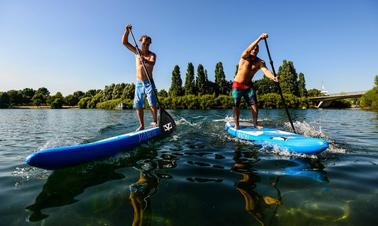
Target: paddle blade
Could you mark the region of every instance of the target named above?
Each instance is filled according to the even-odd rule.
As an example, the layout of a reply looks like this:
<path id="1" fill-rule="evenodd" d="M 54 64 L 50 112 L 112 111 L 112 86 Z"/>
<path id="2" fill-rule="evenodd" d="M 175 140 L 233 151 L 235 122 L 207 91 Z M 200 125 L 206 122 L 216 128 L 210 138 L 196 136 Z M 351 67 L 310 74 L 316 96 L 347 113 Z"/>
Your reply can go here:
<path id="1" fill-rule="evenodd" d="M 171 133 L 175 129 L 176 125 L 174 120 L 173 119 L 169 114 L 170 113 L 166 112 L 163 108 L 160 108 L 160 113 L 159 126 L 162 132 L 162 133 L 167 134 Z"/>

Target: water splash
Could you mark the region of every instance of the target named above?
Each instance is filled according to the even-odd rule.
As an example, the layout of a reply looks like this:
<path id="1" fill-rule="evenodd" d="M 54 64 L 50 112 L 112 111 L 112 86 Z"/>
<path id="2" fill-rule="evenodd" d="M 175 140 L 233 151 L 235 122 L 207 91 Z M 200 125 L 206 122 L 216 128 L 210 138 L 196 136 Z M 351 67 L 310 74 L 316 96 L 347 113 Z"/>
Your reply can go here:
<path id="1" fill-rule="evenodd" d="M 45 180 L 47 179 L 50 173 L 48 170 L 41 169 L 32 167 L 16 167 L 14 171 L 11 172 L 11 175 L 20 179 L 15 182 L 15 187 L 19 187 L 20 186 L 24 183 L 32 179 L 36 179 Z"/>
<path id="2" fill-rule="evenodd" d="M 301 134 L 307 137 L 316 137 L 328 139 L 327 135 L 322 130 L 320 126 L 318 127 L 320 128 L 316 128 L 305 121 L 301 122 L 299 121 L 295 121 L 293 124 L 298 134 Z M 289 122 L 285 122 L 284 124 L 286 128 L 287 128 L 291 131 L 293 131 Z"/>
<path id="3" fill-rule="evenodd" d="M 297 153 L 288 151 L 288 149 L 283 147 L 280 147 L 276 145 L 267 144 L 263 144 L 259 151 L 264 153 L 273 154 L 289 158 L 293 157 L 296 158 L 307 158 L 316 159 L 318 158 L 317 155 L 310 155 L 301 153 Z"/>
<path id="4" fill-rule="evenodd" d="M 305 121 L 301 122 L 296 120 L 293 124 L 298 134 L 301 134 L 307 137 L 314 137 L 321 138 L 325 140 L 329 143 L 329 147 L 325 152 L 341 154 L 345 154 L 346 150 L 340 147 L 336 144 L 334 140 L 332 140 L 322 129 L 320 124 L 317 128 L 314 126 Z M 285 127 L 286 127 L 291 131 L 292 131 L 291 126 L 289 122 L 285 122 Z"/>
<path id="5" fill-rule="evenodd" d="M 216 122 L 233 122 L 234 120 L 233 116 L 226 115 L 226 117 L 222 119 L 214 119 L 211 121 Z M 251 118 L 239 118 L 239 122 L 252 122 Z M 273 121 L 269 118 L 265 118 L 267 117 L 259 119 L 258 118 L 258 122 L 266 122 Z"/>
<path id="6" fill-rule="evenodd" d="M 178 120 L 176 120 L 176 125 L 185 125 L 193 127 L 195 127 L 199 128 L 201 123 L 202 122 L 195 122 L 197 123 L 191 122 L 190 122 L 186 119 L 182 117 Z"/>

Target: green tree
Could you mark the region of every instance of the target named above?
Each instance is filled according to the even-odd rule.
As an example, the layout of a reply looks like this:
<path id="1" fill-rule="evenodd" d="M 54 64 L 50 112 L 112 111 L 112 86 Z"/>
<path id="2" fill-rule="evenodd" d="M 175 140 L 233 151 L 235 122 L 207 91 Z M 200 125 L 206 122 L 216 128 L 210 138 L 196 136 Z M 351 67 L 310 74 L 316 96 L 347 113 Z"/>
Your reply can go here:
<path id="1" fill-rule="evenodd" d="M 174 96 L 180 96 L 183 94 L 182 85 L 182 81 L 180 73 L 180 69 L 178 65 L 175 65 L 173 72 L 172 70 L 172 75 L 171 86 L 169 90 L 169 95 Z"/>
<path id="2" fill-rule="evenodd" d="M 68 94 L 65 98 L 64 96 L 64 103 L 67 105 L 72 106 L 76 106 L 78 102 L 78 100 L 74 98 L 74 97 L 71 93 L 69 96 Z"/>
<path id="3" fill-rule="evenodd" d="M 86 94 L 81 91 L 75 91 L 74 93 L 69 95 L 65 97 L 64 98 L 64 103 L 70 106 L 74 106 L 78 105 L 79 100 L 85 96 L 85 95 Z"/>
<path id="4" fill-rule="evenodd" d="M 299 96 L 298 85 L 298 77 L 292 61 L 290 61 L 284 60 L 282 66 L 279 67 L 278 76 L 279 74 L 281 88 L 283 93 L 287 93 L 292 94 L 296 96 Z"/>
<path id="5" fill-rule="evenodd" d="M 9 97 L 7 93 L 5 92 L 0 92 L 0 108 L 8 108 L 9 106 Z"/>
<path id="6" fill-rule="evenodd" d="M 36 92 L 37 93 L 39 93 L 46 97 L 50 95 L 50 93 L 48 89 L 44 87 L 39 88 Z"/>
<path id="7" fill-rule="evenodd" d="M 217 88 L 218 90 L 217 84 L 216 86 L 215 82 L 209 81 L 207 80 L 205 84 L 205 85 L 204 89 L 203 94 L 214 94 L 216 97 L 217 95 L 216 93 L 218 92 Z"/>
<path id="8" fill-rule="evenodd" d="M 39 106 L 47 103 L 47 98 L 49 97 L 50 93 L 50 92 L 47 88 L 43 87 L 42 87 L 37 90 L 32 98 L 32 101 L 34 105 Z"/>
<path id="9" fill-rule="evenodd" d="M 184 87 L 185 95 L 195 95 L 196 93 L 196 86 L 194 76 L 194 67 L 192 63 L 190 62 L 188 65 L 186 74 L 185 83 Z"/>
<path id="10" fill-rule="evenodd" d="M 39 106 L 45 103 L 46 103 L 46 98 L 42 93 L 36 92 L 34 96 L 32 98 L 32 103 L 37 106 Z"/>
<path id="11" fill-rule="evenodd" d="M 376 75 L 375 78 L 375 86 L 374 88 L 369 90 L 361 97 L 360 102 L 360 106 L 366 108 L 374 110 L 378 110 L 378 75 Z"/>
<path id="12" fill-rule="evenodd" d="M 124 99 L 128 99 L 132 100 L 134 98 L 135 88 L 135 84 L 131 83 L 127 83 L 124 88 L 123 91 L 121 98 Z"/>
<path id="13" fill-rule="evenodd" d="M 270 79 L 265 76 L 263 76 L 263 78 L 254 82 L 255 86 L 256 89 L 259 95 L 263 94 L 272 93 L 278 93 L 278 88 L 276 83 Z"/>
<path id="14" fill-rule="evenodd" d="M 85 93 L 81 91 L 75 91 L 73 94 L 74 97 L 78 99 L 80 99 L 85 96 Z"/>
<path id="15" fill-rule="evenodd" d="M 378 86 L 377 86 L 372 89 L 367 91 L 361 98 L 360 101 L 360 105 L 361 107 L 370 109 L 374 110 L 378 110 Z"/>
<path id="16" fill-rule="evenodd" d="M 84 96 L 81 96 L 81 98 L 85 96 L 86 97 L 93 97 L 95 94 L 96 96 L 97 90 L 93 89 L 91 89 L 87 91 Z"/>
<path id="17" fill-rule="evenodd" d="M 114 83 L 109 86 L 105 86 L 105 90 L 104 88 L 102 96 L 103 100 L 101 101 L 105 101 L 113 99 L 112 98 L 113 91 L 115 87 L 115 84 Z M 98 94 L 97 91 L 95 97 Z"/>
<path id="18" fill-rule="evenodd" d="M 116 84 L 113 90 L 112 97 L 112 99 L 118 99 L 122 97 L 123 92 L 126 85 L 125 83 L 119 83 L 121 84 Z"/>
<path id="19" fill-rule="evenodd" d="M 161 97 L 168 97 L 168 94 L 166 90 L 165 89 L 161 89 L 158 93 L 158 96 Z"/>
<path id="20" fill-rule="evenodd" d="M 36 91 L 34 89 L 30 88 L 26 88 L 22 90 L 21 91 L 22 98 L 23 100 L 23 104 L 28 104 L 32 103 L 32 100 L 31 100 L 34 95 Z"/>
<path id="21" fill-rule="evenodd" d="M 57 92 L 56 94 L 52 96 L 48 96 L 46 102 L 51 108 L 56 108 L 54 109 L 62 108 L 62 107 L 64 103 L 64 98 L 62 94 L 63 93 Z"/>
<path id="22" fill-rule="evenodd" d="M 7 92 L 9 99 L 10 106 L 11 105 L 20 105 L 23 101 L 23 99 L 21 93 L 16 90 L 11 90 L 7 91 Z"/>
<path id="23" fill-rule="evenodd" d="M 203 95 L 205 92 L 204 87 L 205 89 L 206 81 L 206 76 L 204 70 L 204 68 L 202 64 L 199 64 L 197 68 L 197 73 L 196 84 L 197 90 L 199 95 Z"/>
<path id="24" fill-rule="evenodd" d="M 91 101 L 92 97 L 83 97 L 83 99 L 82 97 L 78 103 L 78 107 L 81 109 L 84 109 L 88 107 L 88 103 Z"/>
<path id="25" fill-rule="evenodd" d="M 106 97 L 105 97 L 103 92 L 100 92 L 98 93 L 89 100 L 87 104 L 87 108 L 96 108 L 96 105 L 101 102 L 103 102 Z M 107 101 L 106 99 L 105 101 Z"/>
<path id="26" fill-rule="evenodd" d="M 298 88 L 299 96 L 302 97 L 308 96 L 307 95 L 307 93 L 305 82 L 304 74 L 301 72 L 300 74 L 299 72 L 298 79 Z"/>
<path id="27" fill-rule="evenodd" d="M 63 106 L 64 102 L 63 98 L 60 98 L 58 97 L 54 99 L 50 105 L 51 108 L 54 109 L 61 109 Z"/>
<path id="28" fill-rule="evenodd" d="M 324 96 L 324 94 L 320 91 L 322 90 L 315 89 L 311 89 L 307 91 L 308 98 L 309 97 Z"/>
<path id="29" fill-rule="evenodd" d="M 223 68 L 222 62 L 218 62 L 216 65 L 215 70 L 215 84 L 216 84 L 218 88 L 219 94 L 228 94 L 229 90 L 230 92 L 230 88 L 228 85 L 226 80 L 225 75 Z"/>

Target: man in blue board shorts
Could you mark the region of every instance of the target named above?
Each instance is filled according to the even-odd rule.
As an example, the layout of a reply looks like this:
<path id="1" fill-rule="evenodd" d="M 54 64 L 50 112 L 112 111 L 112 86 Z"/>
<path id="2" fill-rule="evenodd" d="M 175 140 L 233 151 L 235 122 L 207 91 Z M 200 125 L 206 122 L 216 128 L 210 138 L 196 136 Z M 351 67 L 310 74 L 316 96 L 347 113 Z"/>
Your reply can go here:
<path id="1" fill-rule="evenodd" d="M 234 79 L 232 86 L 232 96 L 234 101 L 233 110 L 235 126 L 235 129 L 238 129 L 239 125 L 240 105 L 241 98 L 243 97 L 247 103 L 251 108 L 253 123 L 256 128 L 262 128 L 258 125 L 257 120 L 258 114 L 256 92 L 252 84 L 252 80 L 257 71 L 261 69 L 264 74 L 269 78 L 278 83 L 278 80 L 271 71 L 268 70 L 266 66 L 264 61 L 257 57 L 259 50 L 258 42 L 268 37 L 267 33 L 263 33 L 244 50 L 240 58 L 238 66 L 238 70 Z"/>
<path id="2" fill-rule="evenodd" d="M 136 79 L 135 90 L 134 107 L 137 111 L 138 120 L 140 125 L 137 131 L 144 129 L 144 105 L 145 97 L 146 95 L 150 107 L 153 119 L 153 126 L 157 126 L 157 111 L 156 104 L 157 100 L 154 94 L 153 89 L 155 89 L 151 83 L 148 79 L 148 75 L 152 81 L 152 73 L 156 60 L 156 55 L 148 49 L 151 43 L 151 37 L 144 35 L 140 37 L 141 48 L 140 52 L 141 56 L 138 55 L 137 49 L 133 45 L 128 42 L 128 37 L 132 26 L 127 24 L 124 34 L 122 38 L 122 42 L 129 50 L 135 54 L 136 60 Z M 148 74 L 146 75 L 143 67 L 142 60 L 147 69 Z"/>

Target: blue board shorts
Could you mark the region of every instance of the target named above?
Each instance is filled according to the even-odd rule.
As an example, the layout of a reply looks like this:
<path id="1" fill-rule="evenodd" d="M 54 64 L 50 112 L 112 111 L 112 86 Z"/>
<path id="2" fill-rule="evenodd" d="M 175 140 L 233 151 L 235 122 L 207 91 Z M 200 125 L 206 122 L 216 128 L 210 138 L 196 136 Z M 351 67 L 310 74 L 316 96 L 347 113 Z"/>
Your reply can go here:
<path id="1" fill-rule="evenodd" d="M 133 107 L 136 108 L 144 108 L 145 96 L 147 96 L 148 103 L 150 107 L 155 106 L 156 106 L 157 100 L 155 95 L 153 91 L 153 86 L 148 80 L 144 81 L 137 80 L 135 84 L 135 94 Z"/>
<path id="2" fill-rule="evenodd" d="M 246 85 L 238 83 L 234 81 L 232 87 L 232 95 L 234 102 L 234 107 L 238 107 L 240 106 L 241 98 L 243 97 L 245 100 L 248 106 L 254 105 L 257 104 L 257 99 L 256 92 L 253 86 L 251 85 Z"/>

